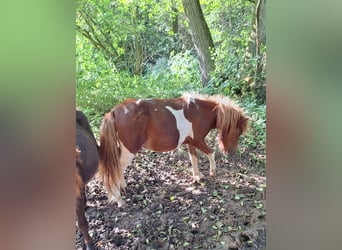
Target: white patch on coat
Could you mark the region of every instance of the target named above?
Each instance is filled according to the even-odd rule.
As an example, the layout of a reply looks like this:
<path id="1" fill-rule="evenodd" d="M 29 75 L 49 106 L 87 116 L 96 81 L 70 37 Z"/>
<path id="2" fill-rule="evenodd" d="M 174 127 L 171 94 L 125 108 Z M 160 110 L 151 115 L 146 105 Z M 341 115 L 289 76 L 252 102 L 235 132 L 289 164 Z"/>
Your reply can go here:
<path id="1" fill-rule="evenodd" d="M 136 102 L 137 106 L 138 105 L 143 101 L 149 101 L 154 99 L 148 98 L 146 99 L 138 99 Z"/>
<path id="2" fill-rule="evenodd" d="M 179 139 L 177 147 L 178 147 L 184 142 L 185 138 L 189 136 L 189 137 L 193 138 L 194 136 L 193 134 L 192 123 L 184 117 L 183 109 L 178 110 L 171 108 L 173 107 L 166 106 L 166 110 L 167 109 L 175 116 L 177 128 L 179 132 Z"/>
<path id="3" fill-rule="evenodd" d="M 124 105 L 123 110 L 124 108 L 124 112 L 126 115 L 129 111 Z"/>
<path id="4" fill-rule="evenodd" d="M 190 105 L 190 102 L 194 102 L 192 103 L 196 104 L 195 99 L 196 98 L 192 97 L 194 96 L 188 93 L 184 93 L 182 96 L 182 97 L 185 101 L 187 104 L 188 105 Z"/>

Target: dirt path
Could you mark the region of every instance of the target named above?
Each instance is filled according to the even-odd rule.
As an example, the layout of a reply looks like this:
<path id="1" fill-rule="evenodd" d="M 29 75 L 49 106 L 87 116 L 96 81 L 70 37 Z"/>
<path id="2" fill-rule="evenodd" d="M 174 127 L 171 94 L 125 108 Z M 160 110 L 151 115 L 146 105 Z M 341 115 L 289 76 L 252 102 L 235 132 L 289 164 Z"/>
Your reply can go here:
<path id="1" fill-rule="evenodd" d="M 171 153 L 142 152 L 136 155 L 132 165 L 127 168 L 125 175 L 127 186 L 126 207 L 108 206 L 106 193 L 99 181 L 95 179 L 88 184 L 87 191 L 88 198 L 86 215 L 89 221 L 90 233 L 99 249 L 262 249 L 266 248 L 266 195 L 265 159 L 264 150 L 246 150 L 235 156 L 224 156 L 216 151 L 217 174 L 216 178 L 209 177 L 209 162 L 205 156 L 200 155 L 199 164 L 199 169 L 205 176 L 200 183 L 192 183 L 189 157 L 184 147 Z M 76 228 L 76 249 L 81 249 L 80 234 Z"/>

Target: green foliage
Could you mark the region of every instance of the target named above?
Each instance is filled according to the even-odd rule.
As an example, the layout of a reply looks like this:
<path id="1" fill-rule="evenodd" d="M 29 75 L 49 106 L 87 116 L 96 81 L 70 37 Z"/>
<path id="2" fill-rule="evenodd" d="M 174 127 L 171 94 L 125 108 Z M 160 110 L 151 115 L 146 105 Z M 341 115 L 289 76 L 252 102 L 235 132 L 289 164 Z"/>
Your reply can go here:
<path id="1" fill-rule="evenodd" d="M 112 1 L 105 0 L 95 1 L 90 0 L 86 1 L 77 1 L 77 15 L 76 24 L 77 36 L 84 36 L 90 41 L 98 53 L 101 53 L 107 60 L 111 62 L 113 67 L 120 71 L 129 71 L 135 74 L 141 74 L 144 68 L 149 62 L 153 62 L 160 57 L 167 56 L 173 50 L 177 50 L 178 45 L 174 43 L 174 36 L 173 25 L 176 7 L 174 7 L 172 2 L 166 0 L 158 1 L 139 1 L 135 0 L 131 1 L 122 0 Z"/>
<path id="2" fill-rule="evenodd" d="M 244 137 L 243 143 L 247 144 L 248 146 L 257 147 L 262 147 L 262 149 L 265 149 L 266 141 L 266 106 L 267 105 L 263 104 L 262 105 L 258 104 L 254 98 L 247 98 L 243 100 L 241 107 L 242 106 L 246 112 L 250 119 L 250 127 L 249 131 Z"/>

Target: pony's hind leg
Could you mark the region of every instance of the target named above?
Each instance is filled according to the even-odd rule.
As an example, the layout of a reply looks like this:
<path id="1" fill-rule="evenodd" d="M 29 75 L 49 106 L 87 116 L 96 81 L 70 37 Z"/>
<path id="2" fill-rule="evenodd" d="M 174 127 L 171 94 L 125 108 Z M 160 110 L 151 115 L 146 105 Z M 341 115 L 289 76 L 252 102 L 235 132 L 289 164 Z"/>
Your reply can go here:
<path id="1" fill-rule="evenodd" d="M 78 223 L 79 228 L 83 235 L 87 250 L 95 250 L 92 239 L 89 234 L 88 232 L 89 228 L 87 220 L 85 216 L 85 212 L 86 200 L 85 192 L 84 188 L 83 188 L 79 197 L 77 198 L 76 211 Z"/>
<path id="2" fill-rule="evenodd" d="M 121 196 L 120 189 L 116 188 L 113 188 L 108 194 L 108 203 L 112 205 L 115 203 L 117 203 L 119 208 L 120 207 L 121 207 L 125 205 L 126 204 L 124 200 L 123 200 Z"/>
<path id="3" fill-rule="evenodd" d="M 127 186 L 126 182 L 124 178 L 124 172 L 128 165 L 130 165 L 134 157 L 134 154 L 133 154 L 125 147 L 121 141 L 120 142 L 120 147 L 121 151 L 120 160 L 120 171 L 118 185 L 112 189 L 110 194 L 108 196 L 108 201 L 110 204 L 114 204 L 116 202 L 118 205 L 118 207 L 122 207 L 126 204 L 124 200 L 122 199 L 121 194 L 121 193 L 125 195 L 126 193 L 126 186 Z"/>
<path id="4" fill-rule="evenodd" d="M 122 173 L 120 177 L 120 191 L 124 194 L 126 194 L 126 189 L 127 185 L 125 180 L 124 177 L 124 172 L 126 168 L 130 165 L 134 157 L 134 154 L 129 151 L 124 145 L 121 141 L 120 144 L 121 152 L 120 161 L 121 173 Z"/>
<path id="5" fill-rule="evenodd" d="M 108 203 L 112 205 L 116 203 L 118 204 L 118 207 L 124 207 L 126 203 L 122 198 L 121 194 L 126 194 L 126 186 L 127 186 L 126 182 L 124 178 L 124 172 L 128 165 L 130 165 L 134 156 L 134 154 L 129 151 L 121 141 L 119 141 L 120 145 L 120 150 L 121 150 L 119 162 L 118 170 L 115 177 L 116 179 L 115 183 L 117 183 L 110 189 L 112 190 L 108 190 Z"/>

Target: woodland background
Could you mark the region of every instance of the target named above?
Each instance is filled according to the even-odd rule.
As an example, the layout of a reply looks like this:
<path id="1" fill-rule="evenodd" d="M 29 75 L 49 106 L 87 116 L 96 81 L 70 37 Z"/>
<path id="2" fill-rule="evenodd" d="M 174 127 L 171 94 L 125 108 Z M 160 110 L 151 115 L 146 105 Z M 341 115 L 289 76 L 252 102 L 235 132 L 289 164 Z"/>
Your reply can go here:
<path id="1" fill-rule="evenodd" d="M 173 153 L 139 152 L 125 173 L 127 184 L 127 207 L 122 209 L 106 204 L 106 193 L 98 179 L 89 182 L 87 190 L 88 202 L 87 214 L 91 234 L 100 249 L 264 249 L 266 242 L 266 192 L 266 61 L 265 0 L 159 0 L 138 1 L 119 0 L 77 1 L 76 28 L 76 104 L 88 117 L 97 139 L 102 117 L 117 104 L 127 98 L 167 98 L 178 97 L 184 92 L 196 92 L 209 95 L 216 94 L 228 96 L 237 101 L 250 118 L 250 131 L 240 139 L 239 152 L 234 156 L 223 155 L 217 150 L 214 131 L 207 136 L 208 144 L 215 149 L 219 176 L 213 180 L 207 177 L 198 185 L 192 183 L 189 168 L 190 163 L 185 149 L 181 147 Z M 208 177 L 208 163 L 206 157 L 200 154 L 199 166 L 204 175 Z M 76 248 L 81 247 L 81 234 L 76 233 Z"/>
<path id="2" fill-rule="evenodd" d="M 177 97 L 187 90 L 207 94 L 218 94 L 227 95 L 241 103 L 252 118 L 252 127 L 257 130 L 254 135 L 255 142 L 264 142 L 265 131 L 266 49 L 265 14 L 265 0 L 172 0 L 148 1 L 108 0 L 88 1 L 77 1 L 76 30 L 76 105 L 88 115 L 96 134 L 103 115 L 119 102 L 129 97 L 142 98 L 158 98 Z"/>

